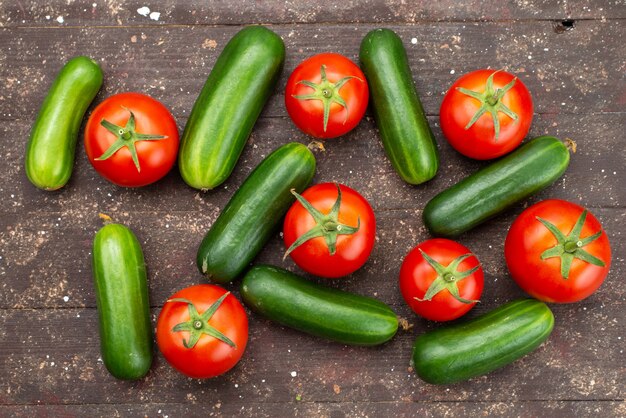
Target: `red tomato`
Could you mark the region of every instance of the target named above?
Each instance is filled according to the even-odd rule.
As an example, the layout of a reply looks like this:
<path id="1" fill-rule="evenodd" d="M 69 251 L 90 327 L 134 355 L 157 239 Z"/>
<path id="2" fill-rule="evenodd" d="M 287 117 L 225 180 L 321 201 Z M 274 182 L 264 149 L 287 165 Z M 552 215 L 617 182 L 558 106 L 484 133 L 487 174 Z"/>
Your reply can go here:
<path id="1" fill-rule="evenodd" d="M 534 297 L 545 302 L 567 303 L 579 301 L 589 296 L 600 287 L 609 271 L 611 259 L 611 252 L 608 238 L 598 220 L 584 208 L 571 202 L 551 198 L 540 202 L 524 210 L 512 224 L 505 241 L 505 257 L 508 268 L 513 278 L 522 289 Z"/>
<path id="2" fill-rule="evenodd" d="M 533 103 L 529 92 L 523 82 L 508 72 L 484 69 L 471 72 L 462 76 L 453 84 L 444 97 L 440 111 L 440 124 L 444 135 L 452 147 L 467 157 L 483 160 L 499 157 L 513 150 L 518 146 L 529 131 L 533 115 Z"/>
<path id="3" fill-rule="evenodd" d="M 366 79 L 359 67 L 347 58 L 339 54 L 331 53 L 323 53 L 304 60 L 292 73 L 288 79 L 285 94 L 285 102 L 288 113 L 296 126 L 304 132 L 317 138 L 334 138 L 345 134 L 353 129 L 362 118 L 368 105 L 369 91 Z"/>
<path id="4" fill-rule="evenodd" d="M 452 240 L 437 238 L 425 241 L 414 248 L 405 258 L 401 267 L 399 284 L 403 298 L 415 313 L 427 319 L 437 321 L 447 321 L 455 319 L 463 315 L 473 308 L 482 293 L 484 284 L 484 275 L 478 259 L 464 246 Z"/>
<path id="5" fill-rule="evenodd" d="M 326 278 L 336 278 L 350 274 L 360 268 L 368 259 L 374 244 L 376 223 L 373 211 L 367 200 L 354 190 L 346 186 L 332 183 L 323 183 L 308 188 L 301 196 L 293 192 L 299 200 L 291 206 L 285 217 L 283 229 L 285 245 L 288 249 L 285 255 L 289 254 L 298 266 L 309 273 Z"/>
<path id="6" fill-rule="evenodd" d="M 174 294 L 165 304 L 158 317 L 156 336 L 159 349 L 169 363 L 176 369 L 187 376 L 195 378 L 207 378 L 217 376 L 231 369 L 241 358 L 247 345 L 248 335 L 248 319 L 243 307 L 235 297 L 224 289 L 215 285 L 201 284 L 188 287 Z"/>
<path id="7" fill-rule="evenodd" d="M 85 129 L 85 147 L 89 160 L 98 173 L 111 182 L 120 186 L 137 187 L 153 183 L 165 176 L 175 163 L 179 145 L 179 136 L 175 120 L 166 107 L 158 101 L 148 96 L 137 93 L 121 93 L 107 98 L 96 107 L 90 116 Z"/>

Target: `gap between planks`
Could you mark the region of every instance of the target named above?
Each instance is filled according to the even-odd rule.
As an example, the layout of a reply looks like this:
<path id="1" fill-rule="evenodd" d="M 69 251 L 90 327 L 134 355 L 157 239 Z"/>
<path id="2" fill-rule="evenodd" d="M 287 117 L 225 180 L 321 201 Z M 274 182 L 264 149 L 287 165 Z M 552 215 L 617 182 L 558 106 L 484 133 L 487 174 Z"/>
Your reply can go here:
<path id="1" fill-rule="evenodd" d="M 438 24 L 490 24 L 514 23 L 527 24 L 541 22 L 558 22 L 564 20 L 572 20 L 578 22 L 584 21 L 617 22 L 626 20 L 626 18 L 621 17 L 615 18 L 608 17 L 588 18 L 578 18 L 565 16 L 558 18 L 533 19 L 531 18 L 508 19 L 420 19 L 413 21 L 369 21 L 335 22 L 331 21 L 323 22 L 265 22 L 257 21 L 245 23 L 224 23 L 220 24 L 210 23 L 176 23 L 172 24 L 164 23 L 160 24 L 114 25 L 60 25 L 56 26 L 44 25 L 17 25 L 0 27 L 0 29 L 6 30 L 17 29 L 21 30 L 26 29 L 50 29 L 54 30 L 63 29 L 83 29 L 87 28 L 100 29 L 112 29 L 116 28 L 133 29 L 172 28 L 199 27 L 224 28 L 243 27 L 251 25 L 259 25 L 277 27 L 302 26 L 355 26 L 359 25 L 398 26 L 408 26 Z"/>
<path id="2" fill-rule="evenodd" d="M 264 405 L 282 405 L 305 404 L 313 405 L 320 404 L 338 405 L 343 404 L 349 405 L 406 404 L 483 404 L 488 405 L 505 403 L 520 404 L 564 402 L 579 403 L 620 403 L 626 401 L 624 398 L 606 399 L 575 399 L 565 398 L 559 399 L 547 398 L 545 399 L 535 399 L 513 400 L 507 399 L 488 401 L 475 400 L 470 399 L 464 400 L 450 400 L 446 399 L 438 400 L 430 400 L 396 401 L 392 400 L 370 401 L 365 402 L 359 401 L 349 401 L 341 400 L 333 401 L 329 400 L 323 401 L 310 401 L 302 400 L 295 402 L 291 401 L 279 402 L 258 402 L 252 403 L 248 402 L 247 405 L 252 405 L 252 407 Z M 4 407 L 43 406 L 104 406 L 108 405 L 121 407 L 134 406 L 159 406 L 163 405 L 168 406 L 176 405 L 187 406 L 191 404 L 178 402 L 142 403 L 89 403 L 69 402 L 67 403 L 30 403 L 0 404 L 0 409 Z"/>

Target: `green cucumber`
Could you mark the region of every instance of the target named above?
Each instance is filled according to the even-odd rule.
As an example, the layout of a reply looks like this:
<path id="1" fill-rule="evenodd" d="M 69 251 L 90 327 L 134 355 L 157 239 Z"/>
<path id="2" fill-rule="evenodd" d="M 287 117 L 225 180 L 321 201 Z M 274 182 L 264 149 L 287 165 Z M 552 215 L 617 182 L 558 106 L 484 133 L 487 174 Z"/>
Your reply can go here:
<path id="1" fill-rule="evenodd" d="M 145 262 L 139 242 L 131 230 L 121 224 L 107 224 L 99 230 L 94 239 L 93 247 L 92 264 L 98 312 L 102 360 L 109 372 L 118 379 L 130 380 L 139 379 L 148 373 L 152 362 L 152 330 Z"/>
<path id="2" fill-rule="evenodd" d="M 192 109 L 181 139 L 178 163 L 182 177 L 189 186 L 204 190 L 213 189 L 225 181 L 230 175 L 241 154 L 255 123 L 268 99 L 273 91 L 279 77 L 285 57 L 285 48 L 282 39 L 272 31 L 261 26 L 251 26 L 241 30 L 230 40 L 219 57 Z"/>
<path id="3" fill-rule="evenodd" d="M 391 339 L 397 331 L 398 319 L 392 309 L 381 301 L 316 284 L 290 272 L 276 267 L 264 265 L 251 268 L 246 274 L 241 285 L 241 293 L 244 303 L 254 311 L 263 315 L 274 321 L 289 327 L 320 337 L 346 344 L 371 346 L 381 344 Z"/>
<path id="4" fill-rule="evenodd" d="M 369 84 L 373 112 L 385 151 L 394 168 L 403 180 L 410 184 L 417 185 L 432 179 L 436 174 L 439 164 L 438 152 L 435 140 L 414 85 L 405 50 L 401 40 L 391 29 L 377 29 L 368 33 L 362 41 L 360 48 L 360 58 L 361 66 Z"/>
<path id="5" fill-rule="evenodd" d="M 309 185 L 314 175 L 316 163 L 312 152 L 304 145 L 297 143 L 289 143 L 278 148 L 265 158 L 246 179 L 227 204 L 202 241 L 197 254 L 197 264 L 200 271 L 214 281 L 220 283 L 228 283 L 241 274 L 266 243 L 275 231 L 284 215 L 295 200 L 290 190 L 295 189 L 299 194 Z"/>
<path id="6" fill-rule="evenodd" d="M 72 173 L 77 139 L 81 123 L 86 111 L 101 87 L 103 80 L 103 74 L 98 64 L 93 60 L 84 56 L 78 56 L 67 62 L 55 79 L 41 107 L 33 128 L 27 145 L 25 157 L 25 172 L 31 183 L 37 187 L 46 190 L 56 190 L 64 186 L 68 181 Z"/>
<path id="7" fill-rule="evenodd" d="M 423 211 L 423 220 L 430 232 L 439 236 L 453 237 L 469 230 L 518 202 L 536 193 L 554 183 L 564 172 L 568 166 L 570 157 L 568 149 L 559 139 L 549 136 L 539 136 L 501 159 L 485 167 L 438 194 L 428 202 Z"/>
<path id="8" fill-rule="evenodd" d="M 545 303 L 532 299 L 520 299 L 508 303 L 473 320 L 434 330 L 421 335 L 416 339 L 413 349 L 413 365 L 419 377 L 432 384 L 449 384 L 465 380 L 475 376 L 483 375 L 506 365 L 533 351 L 547 339 L 553 330 L 554 316 Z"/>

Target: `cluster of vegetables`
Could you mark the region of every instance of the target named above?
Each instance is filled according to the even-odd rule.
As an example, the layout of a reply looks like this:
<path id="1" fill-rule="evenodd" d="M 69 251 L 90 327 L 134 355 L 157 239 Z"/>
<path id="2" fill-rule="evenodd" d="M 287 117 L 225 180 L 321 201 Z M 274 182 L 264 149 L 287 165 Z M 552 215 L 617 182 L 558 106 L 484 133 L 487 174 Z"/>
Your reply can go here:
<path id="1" fill-rule="evenodd" d="M 398 330 L 398 318 L 389 306 L 378 300 L 322 286 L 283 269 L 267 265 L 248 267 L 282 222 L 285 253 L 303 270 L 319 277 L 336 278 L 353 273 L 367 261 L 375 241 L 376 220 L 370 204 L 358 192 L 342 184 L 324 183 L 310 187 L 316 164 L 314 155 L 304 144 L 288 143 L 271 152 L 251 173 L 229 201 L 200 244 L 197 255 L 198 270 L 212 281 L 223 285 L 243 275 L 240 291 L 244 303 L 252 310 L 289 327 L 345 344 L 378 345 L 390 340 Z M 445 96 L 439 113 L 444 136 L 456 150 L 471 158 L 488 159 L 504 156 L 435 196 L 423 209 L 423 222 L 435 237 L 419 244 L 403 259 L 398 286 L 406 302 L 415 313 L 433 321 L 449 321 L 464 315 L 479 301 L 484 285 L 483 268 L 471 250 L 450 239 L 467 231 L 556 181 L 569 166 L 569 150 L 560 140 L 549 136 L 538 137 L 517 148 L 530 129 L 534 107 L 524 83 L 505 71 L 477 70 L 458 79 Z M 85 131 L 85 149 L 94 168 L 109 181 L 122 186 L 141 186 L 160 180 L 177 161 L 181 176 L 190 187 L 205 190 L 219 186 L 231 174 L 263 106 L 274 89 L 286 54 L 280 37 L 266 28 L 256 26 L 243 29 L 225 46 L 195 104 L 179 144 L 176 123 L 167 109 L 154 99 L 138 93 L 122 93 L 106 99 L 91 113 Z M 611 257 L 608 239 L 598 220 L 581 206 L 561 200 L 545 200 L 526 209 L 512 224 L 505 242 L 505 258 L 512 277 L 533 299 L 514 300 L 476 319 L 419 335 L 414 344 L 413 363 L 418 376 L 431 383 L 451 383 L 494 370 L 532 351 L 550 335 L 555 320 L 545 302 L 567 303 L 580 300 L 595 292 L 607 275 Z M 370 100 L 385 150 L 397 173 L 409 184 L 422 184 L 435 176 L 439 163 L 436 144 L 415 89 L 403 43 L 393 31 L 381 29 L 368 33 L 361 43 L 361 68 L 339 54 L 320 54 L 303 61 L 288 78 L 284 100 L 290 117 L 301 130 L 317 138 L 333 138 L 349 132 L 361 121 Z M 119 379 L 138 379 L 148 372 L 152 359 L 152 336 L 145 264 L 139 242 L 127 227 L 109 222 L 96 234 L 93 246 L 93 270 L 100 321 L 101 350 L 106 368 Z M 167 361 L 180 372 L 197 379 L 218 376 L 233 367 L 244 353 L 248 337 L 248 320 L 242 304 L 229 292 L 215 284 L 199 284 L 179 291 L 166 301 L 157 321 L 156 342 Z M 44 102 L 27 147 L 25 164 L 28 177 L 39 188 L 51 190 L 64 186 L 71 174 L 77 133 L 84 114 L 102 84 L 102 71 L 94 61 L 80 56 L 71 60 L 61 71 Z"/>

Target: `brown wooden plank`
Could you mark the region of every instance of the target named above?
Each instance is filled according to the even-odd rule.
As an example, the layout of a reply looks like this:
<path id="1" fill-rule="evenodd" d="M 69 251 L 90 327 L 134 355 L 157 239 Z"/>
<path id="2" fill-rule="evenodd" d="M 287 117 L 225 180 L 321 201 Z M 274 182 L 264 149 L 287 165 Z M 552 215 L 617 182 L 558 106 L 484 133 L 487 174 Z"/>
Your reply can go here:
<path id="1" fill-rule="evenodd" d="M 599 21 L 583 21 L 572 30 L 562 34 L 555 33 L 549 21 L 531 21 L 515 23 L 423 23 L 407 26 L 393 26 L 405 43 L 416 83 L 427 113 L 436 116 L 444 93 L 459 75 L 481 67 L 502 68 L 516 73 L 526 83 L 534 98 L 536 113 L 574 113 L 623 112 L 625 88 L 624 54 L 621 41 L 626 35 L 626 26 Z M 142 91 L 153 95 L 170 107 L 179 120 L 187 116 L 217 57 L 227 41 L 238 31 L 239 27 L 142 27 L 137 28 L 0 29 L 0 44 L 10 45 L 0 53 L 0 79 L 4 84 L 0 99 L 0 120 L 33 119 L 53 78 L 67 59 L 78 54 L 89 54 L 100 62 L 105 74 L 105 84 L 96 101 L 120 91 Z M 287 58 L 277 93 L 272 97 L 264 116 L 286 116 L 282 97 L 289 72 L 305 57 L 332 49 L 357 61 L 360 42 L 364 35 L 377 25 L 355 25 L 334 26 L 292 25 L 273 28 L 284 38 L 287 49 Z"/>
<path id="2" fill-rule="evenodd" d="M 447 387 L 429 385 L 416 378 L 409 365 L 412 341 L 425 327 L 417 323 L 412 332 L 399 335 L 385 346 L 373 348 L 354 348 L 323 341 L 272 324 L 251 315 L 251 339 L 242 362 L 225 376 L 205 381 L 190 380 L 176 372 L 158 355 L 149 376 L 135 383 L 117 381 L 108 374 L 99 358 L 96 313 L 93 309 L 30 310 L 10 310 L 0 321 L 2 330 L 13 337 L 4 343 L 0 353 L 3 375 L 8 378 L 0 384 L 3 404 L 34 404 L 38 401 L 47 404 L 77 403 L 81 404 L 118 403 L 184 402 L 196 399 L 202 403 L 246 399 L 266 403 L 285 403 L 299 398 L 315 402 L 468 401 L 506 402 L 511 401 L 573 399 L 584 400 L 624 400 L 623 375 L 625 371 L 623 346 L 617 338 L 625 333 L 620 314 L 624 307 L 620 302 L 612 314 L 607 315 L 608 306 L 596 311 L 575 305 L 555 308 L 558 323 L 548 343 L 529 356 L 492 374 Z M 338 395 L 333 386 L 338 385 L 342 390 Z"/>
<path id="3" fill-rule="evenodd" d="M 589 401 L 585 402 L 565 401 L 483 402 L 427 402 L 421 401 L 416 403 L 404 401 L 386 402 L 313 402 L 304 400 L 285 403 L 271 404 L 247 401 L 242 405 L 225 401 L 211 403 L 197 400 L 193 402 L 168 404 L 158 403 L 153 404 L 83 405 L 40 405 L 0 406 L 0 414 L 15 417 L 52 417 L 59 418 L 80 416 L 101 417 L 135 416 L 166 417 L 186 416 L 190 414 L 215 417 L 244 417 L 273 418 L 277 416 L 302 416 L 324 418 L 340 418 L 356 416 L 380 417 L 393 415 L 399 417 L 419 416 L 426 417 L 457 417 L 470 416 L 493 417 L 535 417 L 548 416 L 558 418 L 583 417 L 616 417 L 626 415 L 626 403 L 618 401 Z"/>
<path id="4" fill-rule="evenodd" d="M 235 8 L 231 2 L 218 0 L 208 1 L 195 0 L 156 2 L 148 2 L 137 0 L 94 2 L 69 2 L 58 0 L 46 2 L 45 6 L 35 0 L 26 0 L 0 3 L 0 22 L 5 26 L 109 26 L 113 25 L 130 26 L 196 24 L 223 25 L 241 25 L 259 23 L 283 24 L 288 23 L 320 23 L 348 22 L 409 23 L 426 20 L 448 21 L 475 20 L 481 21 L 531 19 L 535 20 L 552 19 L 614 19 L 626 17 L 626 9 L 617 2 L 591 2 L 583 0 L 574 0 L 566 2 L 556 2 L 548 0 L 533 0 L 529 1 L 513 0 L 500 1 L 496 0 L 459 2 L 453 0 L 404 2 L 400 0 L 383 1 L 377 0 L 351 0 L 340 2 L 325 0 L 312 3 L 295 1 L 285 2 L 275 0 L 265 1 L 238 1 Z M 139 9 L 147 6 L 149 10 L 140 14 Z M 144 15 L 151 12 L 158 12 L 159 16 Z"/>
<path id="5" fill-rule="evenodd" d="M 350 347 L 318 339 L 273 324 L 255 315 L 251 315 L 250 341 L 245 355 L 238 366 L 222 377 L 203 381 L 186 378 L 168 366 L 161 355 L 157 355 L 151 371 L 147 377 L 137 382 L 118 381 L 109 375 L 100 360 L 95 309 L 25 309 L 5 311 L 0 319 L 1 335 L 9 335 L 0 346 L 0 371 L 5 378 L 0 383 L 0 405 L 25 404 L 176 403 L 193 402 L 212 405 L 220 401 L 232 402 L 287 403 L 299 398 L 309 402 L 412 402 L 426 401 L 505 402 L 563 400 L 623 400 L 626 394 L 623 336 L 625 331 L 622 314 L 624 307 L 623 300 L 600 303 L 597 297 L 594 304 L 554 306 L 557 323 L 551 338 L 534 353 L 492 374 L 447 387 L 430 385 L 419 380 L 410 368 L 411 347 L 415 336 L 434 325 L 415 320 L 415 327 L 408 333 L 401 332 L 391 342 L 379 347 Z M 485 299 L 485 305 L 492 307 L 495 301 Z M 334 385 L 341 387 L 338 394 Z"/>
<path id="6" fill-rule="evenodd" d="M 0 308 L 95 307 L 95 299 L 92 287 L 90 256 L 93 237 L 101 224 L 96 210 L 80 215 L 56 214 L 38 214 L 27 219 L 10 216 L 9 221 L 0 234 L 1 251 L 0 270 L 1 285 Z M 127 225 L 134 230 L 142 244 L 148 267 L 152 306 L 160 306 L 167 297 L 184 286 L 204 281 L 195 264 L 197 248 L 214 215 L 202 211 L 174 212 L 147 212 L 111 213 L 115 220 Z M 400 311 L 403 316 L 410 315 L 395 287 L 402 259 L 413 246 L 429 237 L 419 217 L 419 208 L 392 210 L 376 210 L 378 228 L 376 245 L 368 263 L 347 279 L 332 282 L 335 286 L 365 294 L 377 295 Z M 484 265 L 488 281 L 494 286 L 487 286 L 484 299 L 500 304 L 514 295 L 524 295 L 509 278 L 502 254 L 507 228 L 522 208 L 518 208 L 462 236 L 460 240 L 476 253 Z M 626 250 L 623 238 L 624 209 L 593 209 L 611 238 L 615 260 L 606 285 L 601 288 L 588 304 L 609 303 L 623 297 L 625 290 L 617 284 L 624 275 L 623 256 Z M 258 261 L 297 270 L 291 260 L 282 261 L 284 246 L 280 238 L 276 235 L 259 255 Z M 492 304 L 485 304 L 479 309 L 488 308 Z M 237 287 L 237 282 L 229 287 Z"/>
<path id="7" fill-rule="evenodd" d="M 624 289 L 619 283 L 624 274 L 626 191 L 621 184 L 626 158 L 624 107 L 625 81 L 622 19 L 626 10 L 619 2 L 552 1 L 422 2 L 343 2 L 327 14 L 328 3 L 241 2 L 235 9 L 230 2 L 169 1 L 153 9 L 162 13 L 158 22 L 135 13 L 145 3 L 122 1 L 93 6 L 56 0 L 40 5 L 28 0 L 0 4 L 0 84 L 0 249 L 0 376 L 0 416 L 214 415 L 219 416 L 477 416 L 625 416 Z M 203 281 L 194 264 L 195 252 L 203 234 L 245 176 L 270 150 L 290 140 L 311 141 L 291 124 L 282 105 L 283 86 L 290 71 L 306 56 L 332 49 L 356 60 L 360 41 L 368 29 L 390 25 L 404 40 L 417 85 L 441 149 L 442 169 L 437 179 L 415 188 L 401 182 L 385 158 L 371 117 L 346 137 L 326 143 L 327 152 L 318 152 L 318 181 L 342 181 L 361 191 L 372 202 L 379 221 L 377 243 L 369 263 L 355 275 L 330 285 L 381 298 L 415 326 L 381 348 L 352 348 L 313 338 L 251 315 L 251 342 L 243 362 L 226 376 L 203 382 L 186 379 L 167 366 L 159 354 L 147 379 L 134 383 L 114 381 L 99 361 L 96 313 L 89 265 L 91 241 L 100 224 L 97 212 L 105 212 L 134 229 L 142 243 L 148 264 L 153 321 L 166 297 L 183 286 Z M 420 382 L 408 368 L 414 336 L 437 325 L 415 317 L 401 299 L 396 282 L 401 259 L 414 244 L 428 237 L 420 218 L 421 208 L 432 195 L 483 165 L 460 156 L 445 143 L 436 121 L 442 93 L 461 73 L 484 66 L 515 71 L 533 92 L 537 113 L 530 136 L 547 133 L 576 140 L 578 149 L 564 178 L 535 198 L 560 197 L 589 206 L 608 230 L 615 260 L 606 283 L 590 298 L 574 305 L 552 305 L 558 323 L 549 342 L 532 355 L 494 374 L 447 388 Z M 280 23 L 272 27 L 284 38 L 288 53 L 284 73 L 232 177 L 218 190 L 202 194 L 185 186 L 175 169 L 159 184 L 133 191 L 108 184 L 91 169 L 80 147 L 74 176 L 67 188 L 57 193 L 42 193 L 29 184 L 23 173 L 23 151 L 32 121 L 52 79 L 65 60 L 79 53 L 91 54 L 103 64 L 106 82 L 96 101 L 120 91 L 145 91 L 170 106 L 181 127 L 219 52 L 242 23 Z M 459 239 L 477 253 L 485 268 L 487 281 L 482 303 L 469 314 L 470 318 L 524 294 L 509 278 L 502 254 L 505 231 L 524 204 Z M 276 235 L 257 259 L 298 271 L 290 260 L 281 265 L 282 242 Z M 571 30 L 562 31 L 550 19 L 579 18 Z M 228 287 L 237 293 L 238 281 Z"/>
<path id="8" fill-rule="evenodd" d="M 101 224 L 97 213 L 103 212 L 134 229 L 142 241 L 150 269 L 153 304 L 157 305 L 184 283 L 194 283 L 200 279 L 194 264 L 196 250 L 202 237 L 234 191 L 256 164 L 272 149 L 298 135 L 287 119 L 261 119 L 232 178 L 217 190 L 203 194 L 184 186 L 176 169 L 158 184 L 143 189 L 124 189 L 110 184 L 96 174 L 80 149 L 73 179 L 63 191 L 54 193 L 39 191 L 28 182 L 22 168 L 22 146 L 14 142 L 2 159 L 7 165 L 0 173 L 0 190 L 7 198 L 0 203 L 0 277 L 6 277 L 0 299 L 0 307 L 39 307 L 94 306 L 89 266 L 91 243 L 95 232 Z M 358 287 L 364 278 L 373 292 L 377 281 L 370 278 L 387 276 L 391 270 L 396 277 L 400 261 L 409 248 L 429 236 L 420 218 L 421 210 L 428 199 L 438 191 L 471 172 L 481 165 L 461 157 L 440 139 L 442 168 L 438 177 L 427 185 L 412 187 L 403 183 L 393 171 L 383 152 L 371 121 L 364 121 L 353 135 L 327 144 L 327 152 L 317 152 L 318 166 L 316 182 L 341 181 L 361 191 L 372 203 L 378 218 L 378 244 L 367 269 L 356 274 L 353 283 Z M 589 206 L 601 219 L 612 238 L 615 255 L 623 242 L 623 208 L 626 203 L 626 193 L 619 180 L 626 160 L 619 114 L 602 114 L 588 121 L 571 115 L 538 117 L 533 130 L 536 134 L 551 132 L 566 138 L 568 132 L 585 132 L 585 136 L 573 136 L 579 143 L 579 149 L 563 179 L 528 202 L 555 196 Z M 495 276 L 506 274 L 500 255 L 504 232 L 524 205 L 520 205 L 485 226 L 466 234 L 462 239 L 480 255 L 485 254 L 484 264 L 499 266 L 491 272 Z M 279 264 L 283 248 L 277 236 L 262 254 L 261 260 Z M 22 122 L 13 124 L 26 136 L 29 127 Z M 507 294 L 511 287 L 497 294 L 500 298 Z M 501 249 L 494 254 L 489 245 Z M 610 276 L 620 277 L 619 269 Z M 591 142 L 594 137 L 605 140 Z"/>
<path id="9" fill-rule="evenodd" d="M 4 213 L 55 213 L 63 217 L 93 216 L 99 211 L 113 214 L 131 212 L 162 211 L 207 211 L 214 219 L 238 186 L 263 157 L 280 145 L 294 140 L 307 143 L 312 139 L 297 130 L 289 118 L 263 118 L 258 122 L 239 162 L 231 177 L 223 186 L 207 193 L 200 193 L 184 185 L 176 168 L 163 180 L 151 186 L 139 189 L 124 189 L 109 183 L 98 175 L 90 165 L 83 150 L 81 134 L 73 176 L 68 185 L 60 191 L 51 193 L 38 190 L 28 182 L 23 170 L 23 157 L 26 139 L 30 130 L 30 121 L 20 120 L 0 126 L 0 135 L 20 140 L 3 142 L 0 152 L 0 191 L 8 197 L 0 203 L 0 211 Z M 438 127 L 438 117 L 429 117 L 441 152 L 441 169 L 436 178 L 425 185 L 414 187 L 405 184 L 396 174 L 383 151 L 374 122 L 369 118 L 361 123 L 356 130 L 343 138 L 327 141 L 325 152 L 316 152 L 318 163 L 316 182 L 341 181 L 363 192 L 376 209 L 420 209 L 435 194 L 486 164 L 462 157 L 447 144 Z M 564 177 L 540 195 L 569 199 L 591 207 L 626 207 L 626 190 L 620 184 L 626 164 L 626 139 L 623 135 L 624 123 L 623 113 L 590 115 L 536 115 L 530 136 L 549 134 L 577 141 L 577 152 L 572 155 L 570 166 Z M 184 119 L 179 119 L 180 125 L 184 125 Z"/>

